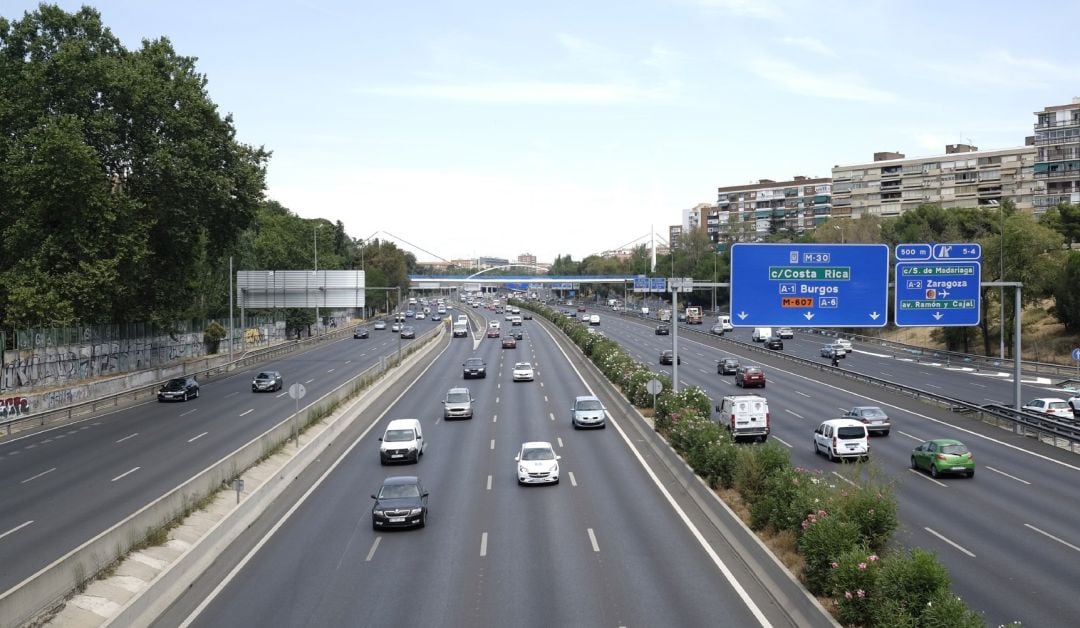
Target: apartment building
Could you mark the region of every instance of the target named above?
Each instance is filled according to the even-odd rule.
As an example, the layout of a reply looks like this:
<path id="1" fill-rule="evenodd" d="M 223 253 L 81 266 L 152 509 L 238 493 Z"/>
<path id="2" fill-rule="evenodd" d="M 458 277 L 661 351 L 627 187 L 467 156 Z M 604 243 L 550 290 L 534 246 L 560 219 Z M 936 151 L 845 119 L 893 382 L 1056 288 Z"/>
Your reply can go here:
<path id="1" fill-rule="evenodd" d="M 528 253 L 523 253 L 518 255 L 516 263 L 520 264 L 531 265 L 535 266 L 537 263 L 537 258 L 534 254 Z"/>
<path id="2" fill-rule="evenodd" d="M 796 235 L 812 229 L 830 216 L 832 205 L 832 179 L 795 176 L 792 180 L 779 182 L 768 179 L 761 179 L 755 184 L 719 187 L 714 221 L 707 217 L 706 224 L 710 229 L 715 226 L 715 240 L 732 239 L 739 241 L 755 241 L 775 232 Z"/>
<path id="3" fill-rule="evenodd" d="M 1047 107 L 1035 113 L 1036 117 L 1034 142 L 1036 150 L 1033 170 L 1035 180 L 1045 186 L 1034 194 L 1034 209 L 1037 214 L 1062 202 L 1074 204 L 1080 203 L 1080 97 L 1074 97 L 1071 104 Z"/>
<path id="4" fill-rule="evenodd" d="M 1040 188 L 1033 177 L 1036 149 L 1034 145 L 980 152 L 977 147 L 966 144 L 946 145 L 944 155 L 907 159 L 903 153 L 887 152 L 874 153 L 874 162 L 833 167 L 833 190 L 832 217 L 857 218 L 863 215 L 897 216 L 924 203 L 934 203 L 946 208 L 976 207 L 994 205 L 1007 198 L 1013 200 L 1018 209 L 1032 210 L 1035 191 Z"/>

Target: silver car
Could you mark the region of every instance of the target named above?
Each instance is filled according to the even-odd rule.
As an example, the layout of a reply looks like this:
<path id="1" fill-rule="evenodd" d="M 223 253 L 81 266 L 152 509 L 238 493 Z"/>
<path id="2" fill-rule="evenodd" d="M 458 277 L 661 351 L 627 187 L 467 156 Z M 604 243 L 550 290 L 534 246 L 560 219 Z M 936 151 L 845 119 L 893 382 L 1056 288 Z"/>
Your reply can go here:
<path id="1" fill-rule="evenodd" d="M 606 420 L 605 409 L 601 401 L 596 396 L 580 396 L 576 397 L 574 403 L 571 407 L 572 416 L 571 418 L 572 426 L 576 429 L 585 427 L 606 428 Z"/>
<path id="2" fill-rule="evenodd" d="M 252 392 L 271 392 L 279 390 L 283 387 L 283 379 L 281 374 L 276 371 L 264 371 L 255 376 L 251 385 Z"/>

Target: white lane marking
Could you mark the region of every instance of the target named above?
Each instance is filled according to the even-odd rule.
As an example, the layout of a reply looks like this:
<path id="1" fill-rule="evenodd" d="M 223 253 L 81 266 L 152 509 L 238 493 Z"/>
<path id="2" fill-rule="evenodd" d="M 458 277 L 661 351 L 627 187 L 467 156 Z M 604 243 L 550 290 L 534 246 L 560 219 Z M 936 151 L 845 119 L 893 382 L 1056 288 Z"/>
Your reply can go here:
<path id="1" fill-rule="evenodd" d="M 917 441 L 922 442 L 922 439 L 913 435 L 912 435 L 900 430 L 897 430 L 898 433 L 904 436 Z"/>
<path id="2" fill-rule="evenodd" d="M 139 433 L 133 433 L 116 441 L 115 442 L 114 444 L 118 444 L 123 442 L 129 439 L 136 437 Z M 44 442 L 49 442 L 48 440 Z"/>
<path id="3" fill-rule="evenodd" d="M 115 482 L 135 472 L 142 467 L 135 467 L 115 477 L 109 482 Z"/>
<path id="4" fill-rule="evenodd" d="M 731 571 L 716 553 L 699 530 L 693 523 L 642 456 L 632 441 L 617 422 L 610 421 L 634 456 L 669 504 L 674 512 L 691 533 L 702 549 L 718 569 L 746 607 L 763 627 L 771 627 L 771 624 L 753 599 L 742 586 Z M 556 345 L 566 361 L 585 385 L 586 390 L 592 395 L 596 394 L 587 383 L 574 362 L 561 346 Z M 543 328 L 545 333 L 554 341 L 554 337 L 549 330 Z"/>
<path id="5" fill-rule="evenodd" d="M 558 445 L 560 448 L 564 447 L 563 441 L 562 441 L 561 437 L 557 437 L 557 441 Z"/>
<path id="6" fill-rule="evenodd" d="M 225 396 L 227 398 L 238 394 L 240 393 L 233 391 L 235 392 L 229 393 Z"/>
<path id="7" fill-rule="evenodd" d="M 938 389 L 939 389 L 943 388 L 941 386 L 929 383 L 925 383 L 926 386 Z"/>
<path id="8" fill-rule="evenodd" d="M 493 417 L 493 423 L 496 422 L 497 422 L 497 414 L 494 414 Z"/>
<path id="9" fill-rule="evenodd" d="M 971 385 L 984 388 L 987 388 L 987 386 L 983 384 L 975 382 L 971 382 Z"/>
<path id="10" fill-rule="evenodd" d="M 700 373 L 707 375 L 708 375 L 712 374 L 708 371 L 704 369 L 698 369 Z"/>
<path id="11" fill-rule="evenodd" d="M 332 368 L 327 371 L 327 374 L 332 373 L 337 369 Z"/>
<path id="12" fill-rule="evenodd" d="M 58 440 L 66 437 L 66 434 L 59 434 L 54 437 L 54 438 Z M 11 452 L 12 454 L 13 455 L 19 452 Z"/>
<path id="13" fill-rule="evenodd" d="M 809 398 L 812 396 L 810 395 L 801 391 L 796 390 L 795 392 L 798 394 L 807 398 Z"/>
<path id="14" fill-rule="evenodd" d="M 801 419 L 805 418 L 801 415 L 789 409 L 785 410 L 797 418 Z"/>
<path id="15" fill-rule="evenodd" d="M 480 553 L 480 557 L 486 557 L 487 553 L 488 532 L 483 532 L 481 538 Z"/>
<path id="16" fill-rule="evenodd" d="M 491 490 L 492 486 L 492 475 L 489 474 L 487 477 L 486 488 L 486 490 Z"/>
<path id="17" fill-rule="evenodd" d="M 882 371 L 878 372 L 886 378 L 892 379 L 893 375 L 890 373 Z"/>
<path id="18" fill-rule="evenodd" d="M 193 437 L 186 442 L 191 443 L 199 439 L 208 434 L 208 432 L 203 432 Z"/>
<path id="19" fill-rule="evenodd" d="M 277 397 L 275 398 L 280 398 L 288 394 L 288 391 L 284 391 L 275 396 Z"/>
<path id="20" fill-rule="evenodd" d="M 684 380 L 680 380 L 680 382 L 682 386 L 684 389 L 689 388 L 690 388 L 690 384 Z"/>
<path id="21" fill-rule="evenodd" d="M 314 381 L 314 378 L 307 380 L 302 383 L 306 384 L 309 384 Z"/>
<path id="22" fill-rule="evenodd" d="M 847 483 L 852 486 L 857 486 L 854 482 L 844 477 L 837 472 L 835 471 L 830 472 L 839 479 Z"/>
<path id="23" fill-rule="evenodd" d="M 188 415 L 197 411 L 197 407 L 188 411 L 182 413 L 179 417 L 183 417 Z"/>
<path id="24" fill-rule="evenodd" d="M 7 531 L 0 534 L 0 540 L 7 536 L 16 532 L 25 527 L 34 523 L 34 520 L 29 520 Z"/>
<path id="25" fill-rule="evenodd" d="M 381 540 L 381 536 L 377 536 L 374 541 L 365 559 L 365 562 L 370 562 L 372 559 L 379 545 Z"/>
<path id="26" fill-rule="evenodd" d="M 1080 552 L 1080 547 L 1072 544 L 1056 536 L 1049 533 L 1029 524 L 1025 523 L 1024 526 L 1064 545 L 1076 551 Z M 1 539 L 3 535 L 0 535 Z"/>
<path id="27" fill-rule="evenodd" d="M 908 468 L 908 471 L 916 475 L 917 476 L 934 483 L 947 488 L 947 485 L 927 475 L 922 473 L 917 470 Z"/>
<path id="28" fill-rule="evenodd" d="M 984 468 L 1009 478 L 1026 485 L 1031 485 L 1031 482 L 1026 481 L 1020 478 L 999 470 L 993 467 L 985 466 Z"/>
<path id="29" fill-rule="evenodd" d="M 542 381 L 539 382 L 540 387 L 544 387 L 544 382 Z M 546 397 L 545 395 L 545 399 L 546 401 Z"/>
<path id="30" fill-rule="evenodd" d="M 549 402 L 547 395 L 544 395 L 544 399 L 545 403 Z"/>
<path id="31" fill-rule="evenodd" d="M 847 411 L 847 408 L 841 407 L 839 407 L 837 408 L 839 412 L 843 413 Z"/>
<path id="32" fill-rule="evenodd" d="M 346 359 L 345 364 L 349 364 L 353 361 L 351 360 L 347 360 Z"/>
<path id="33" fill-rule="evenodd" d="M 952 546 L 972 558 L 975 558 L 975 554 L 930 528 L 928 527 L 923 527 L 926 531 Z"/>
<path id="34" fill-rule="evenodd" d="M 490 444 L 490 449 L 493 450 L 494 450 L 495 446 L 495 439 L 491 439 Z"/>
<path id="35" fill-rule="evenodd" d="M 773 438 L 775 440 L 790 448 L 793 448 L 793 446 L 785 441 L 774 435 Z"/>
<path id="36" fill-rule="evenodd" d="M 56 466 L 47 470 L 30 477 L 21 481 L 20 483 L 23 484 L 30 482 L 56 470 Z"/>
<path id="37" fill-rule="evenodd" d="M 554 414 L 549 412 L 549 416 L 551 421 L 554 421 L 555 419 Z"/>
<path id="38" fill-rule="evenodd" d="M 500 400 L 499 396 L 496 396 L 495 403 L 498 404 Z"/>
<path id="39" fill-rule="evenodd" d="M 598 553 L 599 549 L 595 534 L 593 528 L 587 528 L 587 531 L 593 551 Z"/>
<path id="40" fill-rule="evenodd" d="M 568 472 L 568 476 L 570 480 L 572 486 L 575 487 L 577 486 L 577 482 L 573 472 Z"/>
<path id="41" fill-rule="evenodd" d="M 36 448 L 39 445 L 36 443 L 32 443 L 34 444 L 30 444 L 24 447 L 24 449 L 28 449 L 27 450 Z"/>
<path id="42" fill-rule="evenodd" d="M 241 417 L 246 416 L 246 415 L 251 413 L 255 409 L 248 409 L 248 410 L 244 412 L 239 415 Z"/>
<path id="43" fill-rule="evenodd" d="M 52 442 L 53 438 L 49 438 L 42 441 L 42 444 L 46 444 Z M 121 441 L 117 441 L 115 442 L 119 442 Z"/>

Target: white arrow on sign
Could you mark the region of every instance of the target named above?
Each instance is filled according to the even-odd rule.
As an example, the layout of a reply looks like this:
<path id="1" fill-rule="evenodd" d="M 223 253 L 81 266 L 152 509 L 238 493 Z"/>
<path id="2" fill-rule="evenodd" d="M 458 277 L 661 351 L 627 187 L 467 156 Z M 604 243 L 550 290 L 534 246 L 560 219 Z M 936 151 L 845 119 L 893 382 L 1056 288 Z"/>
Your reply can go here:
<path id="1" fill-rule="evenodd" d="M 804 316 L 808 321 L 812 319 L 814 316 L 815 315 L 811 312 L 806 312 L 804 315 Z"/>
<path id="2" fill-rule="evenodd" d="M 940 320 L 943 316 L 944 315 L 939 312 L 935 312 L 933 315 L 933 316 L 936 320 Z"/>
<path id="3" fill-rule="evenodd" d="M 875 311 L 871 313 L 870 314 L 871 319 L 876 321 L 876 319 L 880 317 L 880 314 Z"/>
<path id="4" fill-rule="evenodd" d="M 745 311 L 741 311 L 738 315 L 740 319 L 744 320 L 748 315 Z"/>

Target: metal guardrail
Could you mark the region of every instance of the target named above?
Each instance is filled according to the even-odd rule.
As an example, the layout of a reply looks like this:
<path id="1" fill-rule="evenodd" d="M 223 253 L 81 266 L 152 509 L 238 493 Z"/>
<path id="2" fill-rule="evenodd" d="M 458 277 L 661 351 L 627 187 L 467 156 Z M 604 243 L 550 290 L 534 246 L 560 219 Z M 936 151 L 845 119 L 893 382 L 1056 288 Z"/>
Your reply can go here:
<path id="1" fill-rule="evenodd" d="M 1042 442 L 1080 454 L 1080 424 L 1049 418 L 1039 414 L 1026 411 L 1017 411 L 1008 406 L 995 404 L 981 405 L 927 391 L 813 360 L 774 350 L 769 350 L 712 333 L 706 330 L 700 330 L 684 325 L 680 328 L 680 333 L 692 333 L 711 338 L 719 342 L 737 345 L 743 350 L 762 354 L 825 371 L 853 380 L 873 385 L 947 408 L 951 411 L 973 415 L 985 422 L 1010 429 L 1016 433 L 1037 438 Z M 619 313 L 620 317 L 635 320 L 649 320 L 637 315 Z M 841 334 L 830 335 L 855 338 L 861 342 L 865 337 Z"/>
<path id="2" fill-rule="evenodd" d="M 144 398 L 156 396 L 157 391 L 166 379 L 157 382 L 56 409 L 42 412 L 27 416 L 19 416 L 0 421 L 0 429 L 7 435 L 11 435 L 15 426 L 22 424 L 35 424 L 42 426 L 55 422 L 69 420 L 94 413 L 102 409 L 119 407 L 121 401 L 137 401 Z M 349 326 L 333 332 L 301 340 L 291 341 L 274 346 L 246 353 L 235 360 L 204 369 L 189 371 L 184 367 L 177 375 L 201 375 L 208 379 L 220 373 L 224 373 L 294 352 L 310 348 L 320 343 L 337 340 L 352 334 L 354 329 L 362 325 Z"/>

